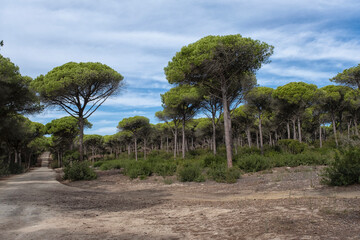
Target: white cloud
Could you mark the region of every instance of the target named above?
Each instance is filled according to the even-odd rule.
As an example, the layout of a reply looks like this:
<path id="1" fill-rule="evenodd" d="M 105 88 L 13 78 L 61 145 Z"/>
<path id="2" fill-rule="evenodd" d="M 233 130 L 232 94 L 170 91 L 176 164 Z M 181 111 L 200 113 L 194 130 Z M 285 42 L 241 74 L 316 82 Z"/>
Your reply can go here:
<path id="1" fill-rule="evenodd" d="M 111 135 L 116 133 L 117 132 L 117 128 L 115 127 L 100 127 L 102 128 L 92 129 L 85 129 L 85 134 L 92 134 L 107 135 Z"/>
<path id="2" fill-rule="evenodd" d="M 335 74 L 332 72 L 325 72 L 317 71 L 309 69 L 301 68 L 295 66 L 291 66 L 281 67 L 274 65 L 266 65 L 260 70 L 264 73 L 269 73 L 283 77 L 287 77 L 301 79 L 305 81 L 318 81 L 327 80 L 333 76 Z"/>
<path id="3" fill-rule="evenodd" d="M 118 96 L 110 98 L 103 104 L 104 106 L 123 107 L 140 107 L 144 108 L 155 107 L 160 107 L 161 103 L 160 94 L 148 93 L 141 93 L 133 91 L 131 92 L 127 92 Z"/>

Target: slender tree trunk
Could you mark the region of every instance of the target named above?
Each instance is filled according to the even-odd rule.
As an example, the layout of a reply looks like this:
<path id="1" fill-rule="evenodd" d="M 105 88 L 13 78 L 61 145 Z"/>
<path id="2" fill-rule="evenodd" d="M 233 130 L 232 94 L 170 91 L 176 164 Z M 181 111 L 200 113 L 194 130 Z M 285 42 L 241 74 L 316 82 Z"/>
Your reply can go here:
<path id="1" fill-rule="evenodd" d="M 231 132 L 231 121 L 229 108 L 227 98 L 226 90 L 225 86 L 222 86 L 221 90 L 222 90 L 223 111 L 224 119 L 224 126 L 225 138 L 225 142 L 227 157 L 227 164 L 228 168 L 231 168 L 233 166 L 232 159 L 232 151 Z"/>
<path id="2" fill-rule="evenodd" d="M 290 129 L 290 125 L 288 121 L 287 120 L 286 126 L 287 124 L 287 131 L 288 139 L 291 139 Z"/>
<path id="3" fill-rule="evenodd" d="M 320 123 L 319 128 L 319 138 L 320 148 L 322 148 L 322 128 Z"/>
<path id="4" fill-rule="evenodd" d="M 358 137 L 359 135 L 359 134 L 357 122 L 357 118 L 355 115 L 354 119 L 355 133 Z"/>
<path id="5" fill-rule="evenodd" d="M 83 141 L 84 131 L 84 120 L 82 114 L 79 114 L 79 119 L 78 117 L 79 125 L 79 147 L 80 159 L 78 160 L 83 161 L 84 157 Z"/>
<path id="6" fill-rule="evenodd" d="M 336 128 L 335 118 L 333 114 L 332 115 L 332 119 L 333 129 L 334 135 L 336 146 L 337 148 L 338 146 L 338 142 Z"/>
<path id="7" fill-rule="evenodd" d="M 137 162 L 138 160 L 137 147 L 137 139 L 135 136 L 134 140 L 134 144 L 135 150 L 134 148 L 135 154 L 135 158 Z"/>
<path id="8" fill-rule="evenodd" d="M 294 118 L 292 119 L 293 127 L 293 139 L 296 140 L 297 139 L 296 128 L 296 119 Z"/>
<path id="9" fill-rule="evenodd" d="M 177 153 L 177 128 L 174 132 L 174 159 L 176 159 Z"/>
<path id="10" fill-rule="evenodd" d="M 216 143 L 216 128 L 215 121 L 216 120 L 212 119 L 212 140 L 213 148 L 212 146 L 213 150 L 213 155 L 216 155 L 217 154 Z"/>
<path id="11" fill-rule="evenodd" d="M 128 158 L 130 158 L 131 151 L 130 144 L 127 145 L 128 153 Z"/>
<path id="12" fill-rule="evenodd" d="M 263 147 L 263 142 L 262 127 L 262 122 L 261 113 L 259 113 L 259 127 L 260 143 L 260 148 L 262 156 L 264 154 Z"/>
<path id="13" fill-rule="evenodd" d="M 168 154 L 169 150 L 169 140 L 167 135 L 166 140 L 166 151 Z"/>
<path id="14" fill-rule="evenodd" d="M 259 135 L 257 130 L 256 132 L 256 141 L 257 147 L 259 150 Z"/>
<path id="15" fill-rule="evenodd" d="M 18 161 L 18 153 L 17 149 L 14 150 L 15 158 L 15 164 L 16 164 L 20 163 Z"/>
<path id="16" fill-rule="evenodd" d="M 301 125 L 300 119 L 298 116 L 297 120 L 298 126 L 299 142 L 302 142 L 302 138 Z"/>
<path id="17" fill-rule="evenodd" d="M 185 146 L 186 148 L 185 141 L 185 118 L 184 116 L 182 123 L 182 159 L 186 158 L 185 157 Z"/>
<path id="18" fill-rule="evenodd" d="M 350 139 L 350 133 L 351 119 L 347 124 L 347 138 L 349 142 Z"/>
<path id="19" fill-rule="evenodd" d="M 272 135 L 270 130 L 269 137 L 269 145 L 272 146 Z"/>
<path id="20" fill-rule="evenodd" d="M 144 159 L 145 161 L 147 156 L 146 155 L 146 150 L 147 146 L 146 145 L 147 143 L 145 137 L 144 140 Z"/>
<path id="21" fill-rule="evenodd" d="M 248 144 L 249 147 L 251 147 L 252 142 L 250 128 L 247 128 L 246 132 Z"/>

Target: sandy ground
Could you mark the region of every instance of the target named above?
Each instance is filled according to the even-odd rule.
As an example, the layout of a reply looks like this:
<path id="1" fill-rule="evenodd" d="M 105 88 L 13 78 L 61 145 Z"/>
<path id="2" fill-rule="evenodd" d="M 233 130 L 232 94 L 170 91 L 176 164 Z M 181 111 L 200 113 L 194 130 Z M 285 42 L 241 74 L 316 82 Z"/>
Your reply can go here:
<path id="1" fill-rule="evenodd" d="M 56 173 L 45 167 L 48 155 L 43 155 L 43 166 L 30 172 L 0 182 L 0 239 L 360 239 L 360 186 L 342 187 L 327 187 L 319 184 L 319 175 L 321 167 L 280 168 L 260 173 L 244 175 L 236 184 L 223 184 L 210 181 L 203 183 L 179 183 L 173 178 L 151 177 L 146 180 L 131 180 L 114 170 L 97 173 L 100 177 L 94 181 L 84 181 L 61 184 L 55 180 Z"/>

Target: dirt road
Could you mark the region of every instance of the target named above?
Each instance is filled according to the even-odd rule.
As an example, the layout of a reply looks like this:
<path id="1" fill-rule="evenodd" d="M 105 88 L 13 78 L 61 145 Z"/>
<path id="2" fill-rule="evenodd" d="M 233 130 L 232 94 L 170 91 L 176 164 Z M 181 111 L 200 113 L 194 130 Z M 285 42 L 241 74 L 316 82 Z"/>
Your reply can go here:
<path id="1" fill-rule="evenodd" d="M 47 155 L 43 155 L 43 167 L 22 175 L 15 176 L 5 181 L 0 181 L 0 239 L 210 239 L 360 239 L 360 185 L 344 188 L 332 188 L 319 185 L 319 169 L 311 167 L 285 168 L 275 169 L 271 171 L 246 175 L 235 184 L 222 184 L 209 181 L 204 183 L 181 183 L 165 184 L 161 177 L 152 177 L 144 181 L 138 180 L 131 180 L 115 171 L 100 172 L 98 180 L 67 183 L 68 187 L 55 181 L 55 173 L 46 167 Z"/>

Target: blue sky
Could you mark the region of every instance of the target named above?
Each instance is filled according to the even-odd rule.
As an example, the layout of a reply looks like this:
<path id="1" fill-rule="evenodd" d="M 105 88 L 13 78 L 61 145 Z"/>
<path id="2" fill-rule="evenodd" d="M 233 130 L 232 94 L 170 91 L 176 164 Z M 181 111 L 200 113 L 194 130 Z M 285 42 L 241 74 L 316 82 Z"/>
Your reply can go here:
<path id="1" fill-rule="evenodd" d="M 30 76 L 34 78 L 49 71 L 53 68 L 70 61 L 81 62 L 101 62 L 110 66 L 125 77 L 126 87 L 120 94 L 107 100 L 89 119 L 93 124 L 93 129 L 86 130 L 86 134 L 115 134 L 118 122 L 123 118 L 138 115 L 146 116 L 154 123 L 158 123 L 153 114 L 161 108 L 160 94 L 166 92 L 170 87 L 164 75 L 163 69 L 181 47 L 208 35 L 217 35 L 238 34 L 269 43 L 275 47 L 271 63 L 264 66 L 257 74 L 258 84 L 262 86 L 275 87 L 294 81 L 302 81 L 315 84 L 320 87 L 330 84 L 329 79 L 346 68 L 360 64 L 360 0 L 326 0 L 278 1 L 255 0 L 251 1 L 235 0 L 214 1 L 210 0 L 128 0 L 102 0 L 59 0 L 55 1 L 37 0 L 0 0 L 0 39 L 4 40 L 5 45 L 1 48 L 0 53 L 19 66 L 21 74 Z M 55 118 L 66 116 L 64 112 L 53 109 L 48 109 L 42 113 L 28 118 L 45 124 Z"/>

